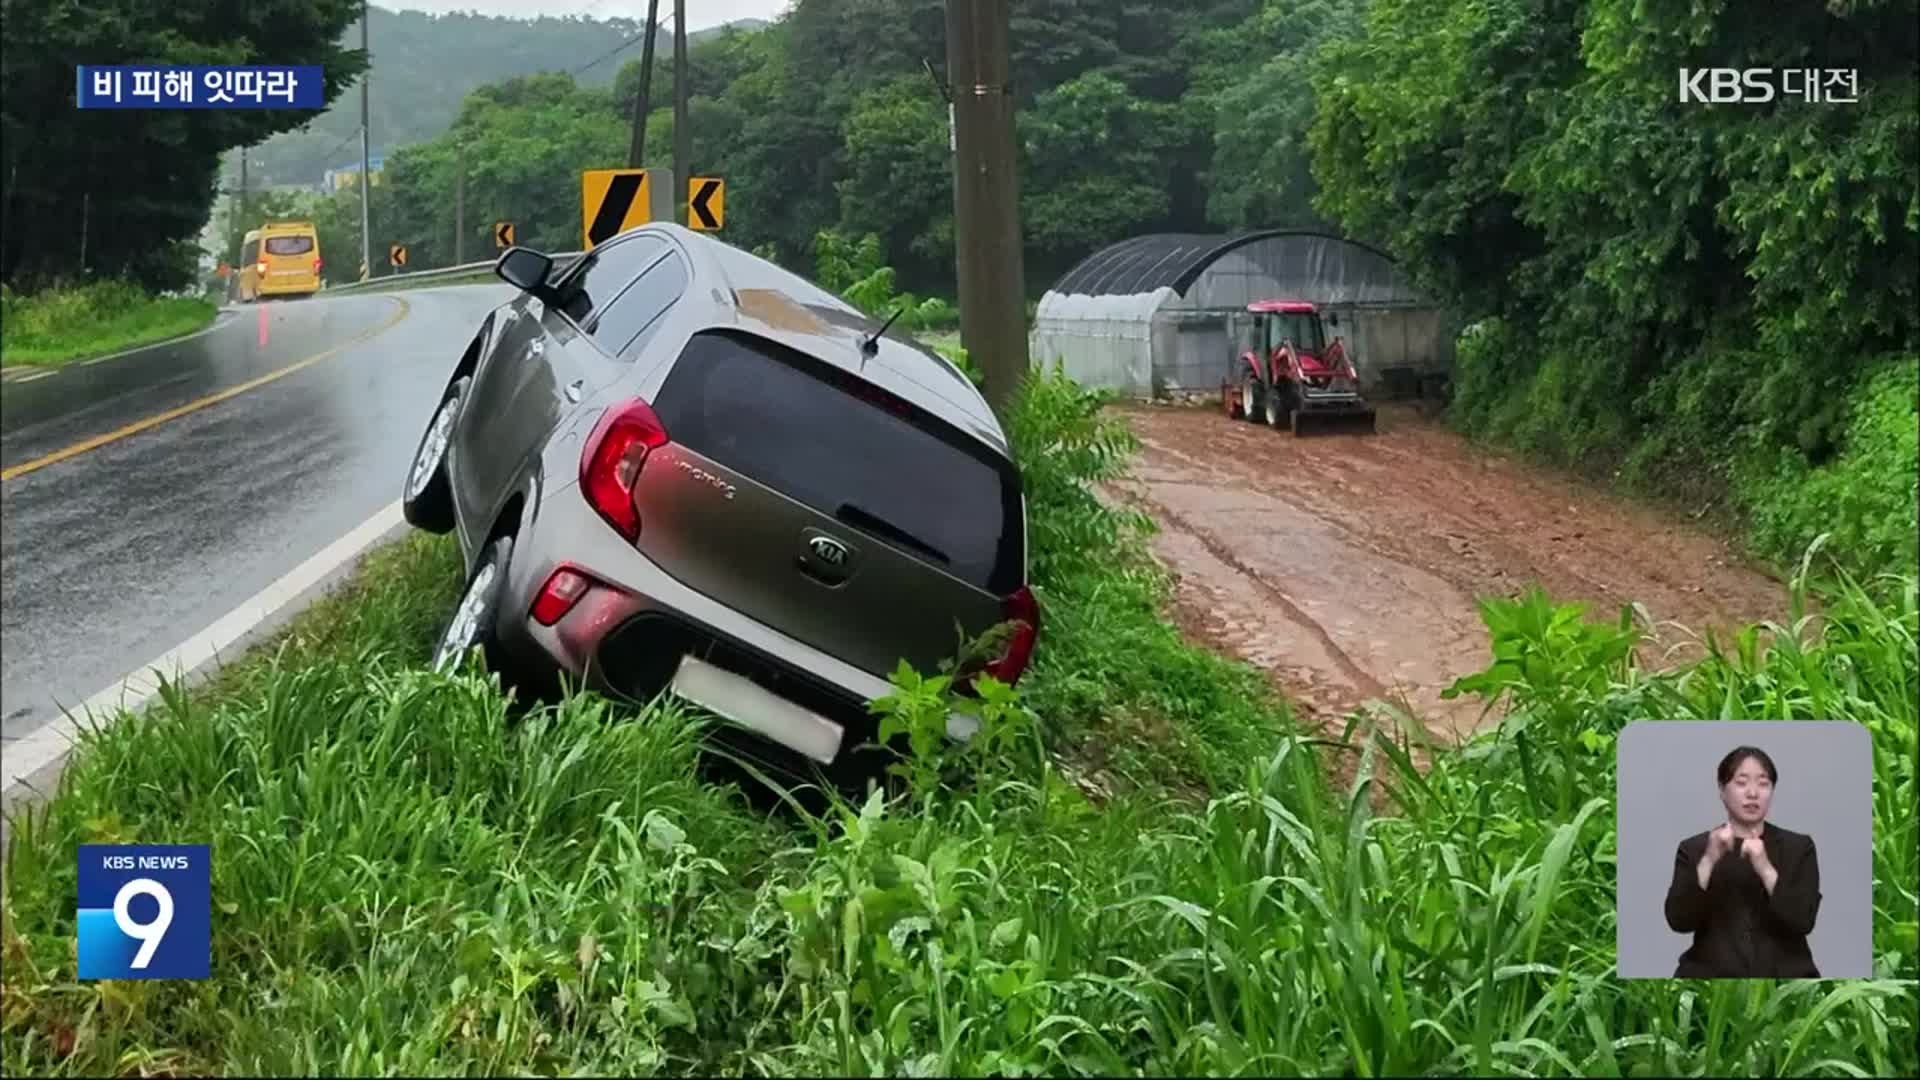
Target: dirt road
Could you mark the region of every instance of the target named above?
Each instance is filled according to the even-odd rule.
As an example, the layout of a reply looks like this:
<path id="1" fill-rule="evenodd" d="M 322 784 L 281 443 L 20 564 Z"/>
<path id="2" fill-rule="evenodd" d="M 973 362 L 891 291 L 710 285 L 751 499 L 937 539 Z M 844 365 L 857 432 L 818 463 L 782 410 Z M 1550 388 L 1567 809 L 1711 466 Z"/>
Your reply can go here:
<path id="1" fill-rule="evenodd" d="M 1179 577 L 1175 614 L 1190 636 L 1270 671 L 1305 719 L 1326 723 L 1371 697 L 1403 701 L 1437 734 L 1466 733 L 1479 716 L 1479 702 L 1440 700 L 1439 692 L 1455 678 L 1487 666 L 1491 646 L 1474 598 L 1516 595 L 1536 581 L 1557 601 L 1587 602 L 1593 615 L 1613 617 L 1623 603 L 1638 602 L 1657 620 L 1697 629 L 1783 616 L 1785 588 L 1749 566 L 1722 540 L 1633 504 L 1475 447 L 1407 407 L 1382 408 L 1378 434 L 1299 437 L 1224 417 L 1217 407 L 1118 406 L 1145 444 L 1119 494 L 1161 524 L 1153 550 Z M 1665 629 L 1650 654 L 1685 655 L 1685 634 Z"/>

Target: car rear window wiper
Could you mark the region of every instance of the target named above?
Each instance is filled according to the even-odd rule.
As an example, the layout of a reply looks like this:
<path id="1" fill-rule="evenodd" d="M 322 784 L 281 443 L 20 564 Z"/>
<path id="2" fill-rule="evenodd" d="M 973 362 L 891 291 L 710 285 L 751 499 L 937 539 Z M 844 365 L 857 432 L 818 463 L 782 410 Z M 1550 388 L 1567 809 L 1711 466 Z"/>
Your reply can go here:
<path id="1" fill-rule="evenodd" d="M 843 503 L 835 513 L 836 519 L 909 547 L 944 564 L 951 564 L 951 559 L 947 554 L 921 540 L 905 530 L 852 503 Z"/>

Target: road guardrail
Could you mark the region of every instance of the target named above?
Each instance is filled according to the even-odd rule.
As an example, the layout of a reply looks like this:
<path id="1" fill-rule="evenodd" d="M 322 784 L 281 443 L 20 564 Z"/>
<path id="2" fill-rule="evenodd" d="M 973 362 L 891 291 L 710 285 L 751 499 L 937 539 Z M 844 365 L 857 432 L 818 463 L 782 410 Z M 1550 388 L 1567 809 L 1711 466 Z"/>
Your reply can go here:
<path id="1" fill-rule="evenodd" d="M 497 261 L 497 258 L 448 267 L 386 275 L 326 288 L 323 293 L 330 295 L 348 291 L 363 290 L 398 282 L 408 284 L 430 284 L 436 281 L 490 271 Z M 585 252 L 549 253 L 557 268 L 565 269 Z"/>

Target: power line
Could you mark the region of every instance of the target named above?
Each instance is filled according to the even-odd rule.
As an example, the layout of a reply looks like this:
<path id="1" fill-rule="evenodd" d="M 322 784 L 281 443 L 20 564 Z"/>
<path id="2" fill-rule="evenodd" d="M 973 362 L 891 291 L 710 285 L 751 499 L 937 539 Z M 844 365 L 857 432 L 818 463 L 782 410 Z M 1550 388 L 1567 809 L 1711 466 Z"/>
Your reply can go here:
<path id="1" fill-rule="evenodd" d="M 330 163 L 335 154 L 353 140 L 358 138 L 360 133 L 357 127 L 332 148 L 323 155 L 323 160 Z"/>
<path id="2" fill-rule="evenodd" d="M 570 75 L 577 76 L 591 68 L 596 66 L 620 52 L 643 40 L 645 36 L 645 31 L 642 32 L 623 42 L 607 53 L 584 65 L 573 70 Z"/>
<path id="3" fill-rule="evenodd" d="M 622 51 L 642 41 L 646 35 L 644 27 L 641 31 L 606 53 L 584 65 L 573 70 L 570 74 L 576 76 L 608 59 Z M 659 24 L 663 27 L 671 20 L 662 19 Z"/>

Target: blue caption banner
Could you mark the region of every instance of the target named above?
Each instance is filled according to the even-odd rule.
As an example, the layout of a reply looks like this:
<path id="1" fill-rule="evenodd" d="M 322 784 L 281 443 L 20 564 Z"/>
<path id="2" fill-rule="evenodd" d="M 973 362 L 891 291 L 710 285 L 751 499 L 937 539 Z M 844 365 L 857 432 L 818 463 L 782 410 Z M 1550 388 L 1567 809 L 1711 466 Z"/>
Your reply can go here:
<path id="1" fill-rule="evenodd" d="M 76 102 L 80 109 L 320 109 L 325 108 L 325 89 L 320 65 L 287 66 L 265 65 L 219 66 L 150 65 L 78 66 Z"/>
<path id="2" fill-rule="evenodd" d="M 210 964 L 210 845 L 195 845 L 82 845 L 78 847 L 77 974 L 79 979 L 208 979 Z"/>

